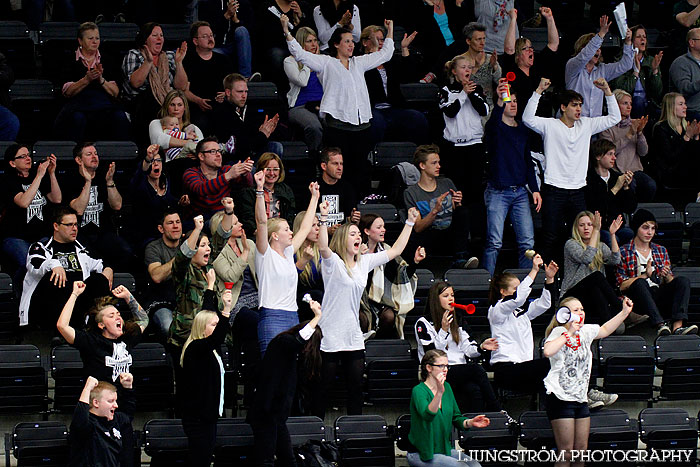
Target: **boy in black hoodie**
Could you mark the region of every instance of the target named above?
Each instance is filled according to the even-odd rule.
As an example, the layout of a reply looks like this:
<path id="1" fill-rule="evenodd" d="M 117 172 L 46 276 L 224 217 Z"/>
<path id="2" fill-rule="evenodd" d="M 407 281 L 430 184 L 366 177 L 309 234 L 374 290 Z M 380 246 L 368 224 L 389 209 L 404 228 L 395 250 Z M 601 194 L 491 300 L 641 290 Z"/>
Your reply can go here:
<path id="1" fill-rule="evenodd" d="M 133 434 L 132 421 L 135 409 L 135 400 L 132 386 L 134 377 L 129 373 L 120 373 L 120 382 L 122 386 L 122 410 L 118 412 L 116 386 L 106 382 L 101 382 L 90 376 L 87 380 L 75 410 L 70 429 L 70 454 L 69 467 L 118 467 L 132 464 Z"/>

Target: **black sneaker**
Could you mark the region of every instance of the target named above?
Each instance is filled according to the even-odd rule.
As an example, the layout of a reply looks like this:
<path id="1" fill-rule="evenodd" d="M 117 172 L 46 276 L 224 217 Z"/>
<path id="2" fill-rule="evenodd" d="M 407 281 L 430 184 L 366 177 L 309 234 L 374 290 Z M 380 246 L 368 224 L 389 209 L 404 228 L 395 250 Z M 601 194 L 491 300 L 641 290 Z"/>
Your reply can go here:
<path id="1" fill-rule="evenodd" d="M 690 325 L 688 326 L 676 328 L 673 332 L 674 335 L 678 335 L 697 334 L 698 332 L 698 326 L 694 325 Z"/>
<path id="2" fill-rule="evenodd" d="M 671 330 L 667 324 L 663 323 L 658 326 L 657 331 L 657 337 L 666 336 L 670 335 L 671 334 Z"/>

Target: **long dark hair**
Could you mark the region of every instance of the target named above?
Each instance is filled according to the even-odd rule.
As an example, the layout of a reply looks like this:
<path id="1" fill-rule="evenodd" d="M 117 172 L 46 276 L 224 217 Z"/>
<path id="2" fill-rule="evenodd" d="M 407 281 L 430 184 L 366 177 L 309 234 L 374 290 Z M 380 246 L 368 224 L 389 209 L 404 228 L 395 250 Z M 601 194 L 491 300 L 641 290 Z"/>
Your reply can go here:
<path id="1" fill-rule="evenodd" d="M 431 320 L 436 332 L 441 329 L 443 315 L 445 311 L 440 304 L 440 296 L 447 288 L 453 288 L 452 285 L 445 281 L 438 281 L 433 284 L 429 290 L 428 300 L 426 306 L 425 316 Z M 450 332 L 455 343 L 459 344 L 460 337 L 459 328 L 459 320 L 454 316 L 450 326 Z"/>
<path id="2" fill-rule="evenodd" d="M 317 324 L 311 337 L 307 340 L 305 345 L 300 354 L 302 358 L 302 373 L 307 381 L 315 381 L 319 379 L 322 361 L 320 347 L 323 334 L 321 328 Z M 279 334 L 284 334 L 295 335 L 309 323 L 309 319 L 296 325 L 285 331 Z"/>

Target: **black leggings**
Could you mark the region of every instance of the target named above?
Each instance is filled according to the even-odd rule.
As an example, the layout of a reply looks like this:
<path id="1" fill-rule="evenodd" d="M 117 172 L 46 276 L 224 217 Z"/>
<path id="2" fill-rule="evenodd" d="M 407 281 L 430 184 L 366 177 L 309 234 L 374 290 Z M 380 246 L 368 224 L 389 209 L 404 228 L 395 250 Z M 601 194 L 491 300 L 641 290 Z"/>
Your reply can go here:
<path id="1" fill-rule="evenodd" d="M 264 421 L 258 421 L 251 423 L 254 435 L 255 443 L 255 466 L 267 466 L 271 467 L 275 465 L 275 454 L 277 457 L 277 464 L 284 466 L 295 466 L 294 455 L 289 432 L 285 421 L 279 422 L 272 419 Z"/>
<path id="2" fill-rule="evenodd" d="M 209 467 L 213 456 L 216 443 L 217 424 L 217 420 L 211 421 L 196 419 L 182 418 L 183 428 L 188 439 L 188 467 Z"/>
<path id="3" fill-rule="evenodd" d="M 324 420 L 326 411 L 328 395 L 332 387 L 338 365 L 341 361 L 345 372 L 347 393 L 347 415 L 361 415 L 363 402 L 362 383 L 362 378 L 364 367 L 364 350 L 355 350 L 356 351 L 321 352 L 322 356 L 321 384 L 317 386 L 316 394 L 314 395 L 313 408 L 313 414 Z"/>
<path id="4" fill-rule="evenodd" d="M 456 365 L 451 365 L 447 375 L 447 381 L 452 386 L 454 395 L 460 409 L 463 412 L 500 411 L 501 406 L 496 397 L 485 370 L 480 364 L 470 363 Z M 481 401 L 479 401 L 479 392 L 481 396 Z"/>
<path id="5" fill-rule="evenodd" d="M 519 363 L 503 362 L 497 363 L 492 365 L 494 373 L 494 383 L 499 387 L 520 392 L 536 394 L 544 391 L 544 385 L 543 381 L 550 369 L 550 361 L 546 358 L 541 358 Z"/>
<path id="6" fill-rule="evenodd" d="M 595 271 L 584 278 L 566 292 L 565 297 L 574 297 L 578 299 L 583 306 L 586 313 L 586 322 L 592 324 L 604 324 L 613 316 L 620 312 L 622 308 L 622 303 L 604 275 L 599 271 Z"/>

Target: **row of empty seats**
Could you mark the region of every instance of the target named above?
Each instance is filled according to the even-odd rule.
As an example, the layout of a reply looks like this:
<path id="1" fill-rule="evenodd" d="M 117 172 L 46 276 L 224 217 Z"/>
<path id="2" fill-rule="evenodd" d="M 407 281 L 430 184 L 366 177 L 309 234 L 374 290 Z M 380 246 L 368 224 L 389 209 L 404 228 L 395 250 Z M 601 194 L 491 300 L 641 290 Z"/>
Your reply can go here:
<path id="1" fill-rule="evenodd" d="M 402 451 L 413 450 L 408 439 L 411 423 L 410 414 L 399 416 L 394 426 L 389 426 L 383 417 L 377 415 L 339 416 L 330 431 L 318 417 L 290 417 L 287 422 L 293 446 L 299 446 L 309 441 L 333 441 L 337 444 L 343 465 L 356 466 L 395 466 L 395 446 Z M 692 463 L 696 461 L 696 450 L 698 439 L 697 419 L 689 416 L 686 410 L 678 408 L 647 408 L 639 412 L 637 420 L 621 409 L 605 409 L 592 412 L 588 447 L 592 450 L 636 450 L 640 440 L 647 449 L 690 450 Z M 454 430 L 452 436 L 463 450 L 515 450 L 520 446 L 533 450 L 553 450 L 555 446 L 551 423 L 544 411 L 527 411 L 520 416 L 517 425 L 510 424 L 505 415 L 499 412 L 486 413 L 492 422 L 486 429 Z M 61 422 L 26 422 L 17 424 L 12 432 L 5 435 L 6 466 L 10 467 L 10 452 L 14 455 L 20 465 L 65 465 L 68 454 L 68 429 Z M 140 447 L 150 458 L 150 466 L 174 466 L 186 464 L 187 442 L 180 419 L 158 419 L 148 421 L 136 438 L 136 459 L 140 462 Z M 214 465 L 253 465 L 253 431 L 243 418 L 223 418 L 218 423 Z M 469 418 L 476 414 L 464 414 Z"/>

